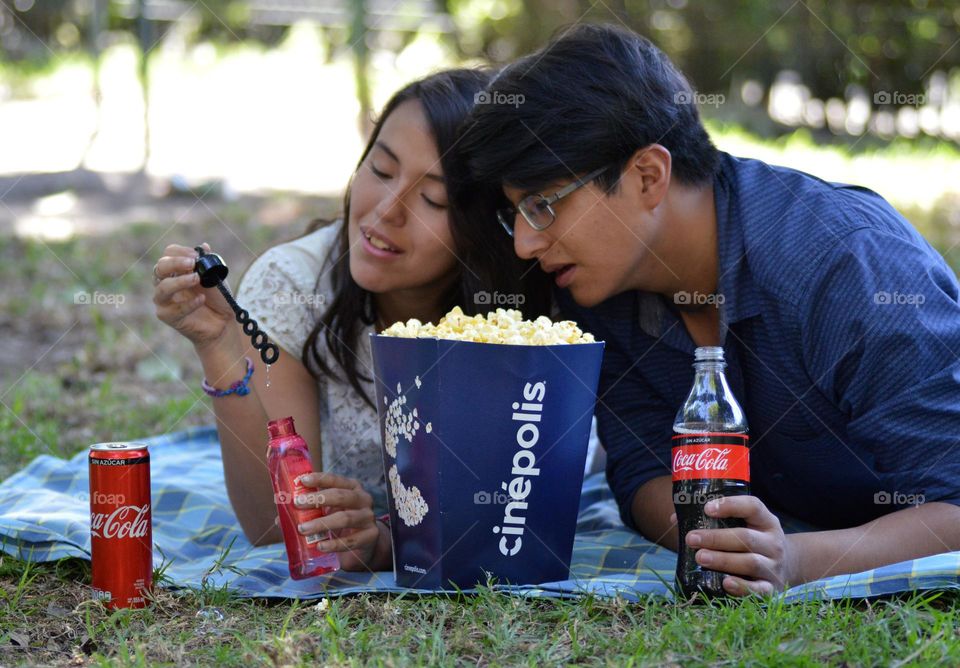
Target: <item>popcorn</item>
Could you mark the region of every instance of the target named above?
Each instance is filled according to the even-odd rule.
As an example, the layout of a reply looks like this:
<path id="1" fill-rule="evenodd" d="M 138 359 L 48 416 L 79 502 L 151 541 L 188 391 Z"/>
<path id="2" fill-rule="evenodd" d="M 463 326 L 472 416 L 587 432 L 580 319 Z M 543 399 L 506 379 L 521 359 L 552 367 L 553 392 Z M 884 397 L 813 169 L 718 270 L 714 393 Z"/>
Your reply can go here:
<path id="1" fill-rule="evenodd" d="M 381 335 L 408 338 L 433 338 L 515 345 L 563 345 L 595 342 L 594 336 L 581 330 L 573 320 L 555 322 L 543 315 L 532 321 L 524 320 L 521 311 L 514 309 L 498 309 L 484 315 L 466 316 L 460 307 L 455 307 L 435 325 L 414 319 L 398 322 L 383 331 Z"/>
<path id="2" fill-rule="evenodd" d="M 390 469 L 388 475 L 394 500 L 395 500 L 397 512 L 402 521 L 408 526 L 415 526 L 421 523 L 429 510 L 428 505 L 423 498 L 419 488 L 415 486 L 407 487 L 403 484 L 399 477 L 397 465 L 395 463 Z"/>

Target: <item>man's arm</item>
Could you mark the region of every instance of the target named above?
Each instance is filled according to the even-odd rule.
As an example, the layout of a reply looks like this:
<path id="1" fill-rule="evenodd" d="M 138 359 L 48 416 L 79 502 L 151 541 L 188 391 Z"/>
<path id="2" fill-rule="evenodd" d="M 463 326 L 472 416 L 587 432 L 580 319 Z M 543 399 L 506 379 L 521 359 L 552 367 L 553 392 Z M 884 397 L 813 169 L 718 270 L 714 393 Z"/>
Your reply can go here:
<path id="1" fill-rule="evenodd" d="M 725 579 L 724 588 L 732 594 L 762 593 L 831 575 L 857 572 L 891 563 L 960 549 L 960 449 L 951 447 L 960 428 L 960 362 L 953 350 L 960 350 L 960 288 L 951 270 L 924 247 L 892 232 L 863 228 L 847 235 L 823 259 L 798 308 L 804 363 L 819 390 L 849 416 L 844 432 L 846 441 L 872 453 L 870 470 L 877 478 L 878 490 L 919 499 L 921 507 L 883 506 L 893 512 L 858 527 L 784 536 L 778 520 L 756 496 L 731 497 L 705 508 L 709 516 L 743 518 L 746 528 L 693 531 L 687 535 L 687 545 L 698 550 L 695 557 L 702 566 L 734 575 Z"/>
<path id="2" fill-rule="evenodd" d="M 674 508 L 672 492 L 672 476 L 668 475 L 655 478 L 642 485 L 636 492 L 632 500 L 631 513 L 635 525 L 644 537 L 676 552 L 678 548 L 678 531 L 676 523 L 671 521 L 671 517 L 674 512 Z"/>
<path id="3" fill-rule="evenodd" d="M 746 528 L 691 531 L 686 538 L 687 546 L 697 549 L 696 560 L 701 566 L 728 574 L 723 583 L 724 590 L 733 595 L 759 594 L 768 596 L 776 591 L 824 577 L 867 570 L 888 564 L 960 549 L 960 506 L 936 502 L 917 507 L 900 510 L 858 527 L 840 530 L 801 533 L 785 536 L 778 520 L 757 497 L 738 496 L 725 498 L 722 503 L 710 502 L 705 507 L 706 514 L 715 518 L 743 518 Z"/>
<path id="4" fill-rule="evenodd" d="M 884 565 L 944 552 L 960 550 L 960 507 L 947 503 L 934 502 L 897 511 L 855 528 L 787 535 L 788 550 L 795 554 L 796 563 L 789 579 L 791 585 L 840 574 L 860 572 Z"/>

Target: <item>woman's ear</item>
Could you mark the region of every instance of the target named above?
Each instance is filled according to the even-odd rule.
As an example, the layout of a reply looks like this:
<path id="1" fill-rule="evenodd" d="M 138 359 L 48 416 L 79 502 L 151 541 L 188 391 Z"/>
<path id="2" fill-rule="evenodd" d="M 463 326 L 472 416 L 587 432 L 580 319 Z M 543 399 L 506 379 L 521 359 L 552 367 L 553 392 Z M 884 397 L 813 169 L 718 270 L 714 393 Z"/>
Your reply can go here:
<path id="1" fill-rule="evenodd" d="M 672 158 L 669 150 L 659 144 L 652 144 L 636 151 L 625 164 L 623 179 L 624 186 L 631 189 L 631 193 L 642 207 L 649 210 L 656 208 L 667 194 L 671 179 L 671 170 Z"/>

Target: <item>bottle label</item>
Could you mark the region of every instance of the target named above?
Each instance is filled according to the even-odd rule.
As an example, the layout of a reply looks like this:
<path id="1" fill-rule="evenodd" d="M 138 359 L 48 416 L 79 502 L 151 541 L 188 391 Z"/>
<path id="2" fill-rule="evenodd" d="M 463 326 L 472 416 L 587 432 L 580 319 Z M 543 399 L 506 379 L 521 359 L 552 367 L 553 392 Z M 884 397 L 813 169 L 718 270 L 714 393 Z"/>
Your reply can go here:
<path id="1" fill-rule="evenodd" d="M 709 433 L 683 434 L 673 436 L 672 461 L 672 478 L 674 482 L 699 479 L 730 479 L 750 482 L 748 436 L 742 434 Z"/>

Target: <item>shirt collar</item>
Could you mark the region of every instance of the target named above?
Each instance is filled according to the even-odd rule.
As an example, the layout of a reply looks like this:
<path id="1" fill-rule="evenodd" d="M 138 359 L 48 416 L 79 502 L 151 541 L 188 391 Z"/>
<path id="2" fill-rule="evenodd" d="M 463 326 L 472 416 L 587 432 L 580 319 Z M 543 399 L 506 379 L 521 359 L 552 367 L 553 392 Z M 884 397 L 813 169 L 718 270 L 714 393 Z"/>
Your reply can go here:
<path id="1" fill-rule="evenodd" d="M 736 175 L 737 159 L 721 151 L 720 166 L 713 182 L 718 244 L 718 295 L 723 295 L 723 302 L 720 306 L 721 327 L 721 341 L 725 341 L 727 329 L 732 324 L 760 314 L 760 306 L 758 296 L 747 261 L 743 213 L 739 203 Z M 639 323 L 642 330 L 656 338 L 663 337 L 667 341 L 682 349 L 691 348 L 692 344 L 682 327 L 678 328 L 679 318 L 668 310 L 660 296 L 650 293 L 638 292 Z"/>
<path id="2" fill-rule="evenodd" d="M 721 334 L 725 336 L 725 328 L 735 323 L 760 314 L 759 298 L 747 260 L 747 246 L 745 234 L 745 220 L 736 177 L 737 158 L 721 152 L 720 168 L 714 179 L 714 198 L 716 214 L 718 247 L 718 294 L 723 296 L 721 307 Z"/>

